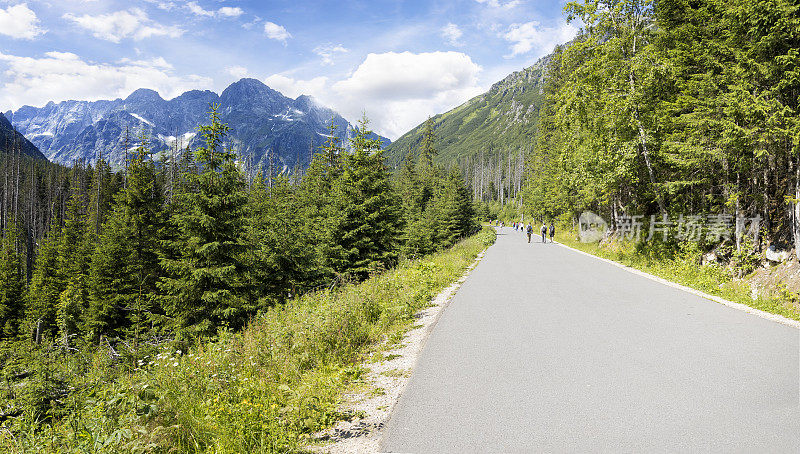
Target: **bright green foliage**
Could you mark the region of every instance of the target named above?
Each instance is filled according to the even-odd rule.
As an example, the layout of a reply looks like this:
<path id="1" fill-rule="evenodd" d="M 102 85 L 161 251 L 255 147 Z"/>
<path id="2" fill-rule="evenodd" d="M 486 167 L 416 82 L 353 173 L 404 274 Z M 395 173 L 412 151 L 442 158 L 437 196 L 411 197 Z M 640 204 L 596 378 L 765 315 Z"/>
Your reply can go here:
<path id="1" fill-rule="evenodd" d="M 361 374 L 352 364 L 390 330 L 395 330 L 467 264 L 486 243 L 474 241 L 435 263 L 403 260 L 404 270 L 393 271 L 409 238 L 419 238 L 414 257 L 446 247 L 472 231 L 472 207 L 467 187 L 457 173 L 450 175 L 433 164 L 436 152 L 432 121 L 409 178 L 411 193 L 400 195 L 392 182 L 378 141 L 371 140 L 364 120 L 346 149 L 332 133 L 301 180 L 280 175 L 246 180 L 226 142 L 226 129 L 212 106 L 210 125 L 200 127 L 206 145 L 192 152 L 185 150 L 160 167 L 153 163 L 144 136 L 123 173 L 110 177 L 103 163 L 47 173 L 48 182 L 31 180 L 31 188 L 44 188 L 43 206 L 25 219 L 23 232 L 39 239 L 25 303 L 25 321 L 3 322 L 1 334 L 15 339 L 0 341 L 0 414 L 11 414 L 0 434 L 0 449 L 97 452 L 180 451 L 254 452 L 296 450 L 303 435 L 339 419 L 335 404 L 342 386 Z M 5 278 L 0 288 L 0 302 L 16 301 L 5 297 L 25 287 Z M 19 258 L 1 256 L 0 276 L 13 269 L 23 276 Z M 376 275 L 376 282 L 357 290 L 347 283 L 360 281 Z M 44 238 L 32 227 L 48 221 L 50 232 Z M 426 230 L 403 229 L 407 218 Z M 193 351 L 185 358 L 177 349 Z"/>
<path id="2" fill-rule="evenodd" d="M 9 431 L 0 434 L 0 452 L 24 452 L 40 450 L 72 452 L 135 452 L 228 453 L 305 452 L 311 435 L 345 417 L 338 409 L 342 393 L 355 382 L 363 381 L 364 370 L 356 363 L 366 357 L 381 357 L 381 342 L 386 338 L 399 340 L 414 320 L 413 315 L 429 304 L 429 300 L 461 275 L 479 253 L 495 240 L 495 231 L 488 228 L 447 251 L 407 263 L 357 285 L 348 285 L 336 290 L 309 293 L 263 311 L 240 333 L 223 331 L 216 339 L 198 344 L 182 352 L 165 345 L 137 370 L 121 370 L 120 364 L 108 364 L 106 350 L 92 356 L 75 355 L 73 362 L 53 362 L 46 349 L 35 349 L 26 359 L 41 365 L 38 381 L 25 383 L 47 397 L 58 390 L 58 380 L 68 376 L 75 393 L 49 411 L 60 416 L 45 424 L 33 411 L 8 422 Z M 50 400 L 16 395 L 11 404 L 24 399 L 29 407 L 48 409 Z M 4 401 L 8 387 L 0 387 L 0 409 Z"/>
<path id="3" fill-rule="evenodd" d="M 303 229 L 306 233 L 309 251 L 314 254 L 314 262 L 306 271 L 309 280 L 308 284 L 314 287 L 318 285 L 329 285 L 329 280 L 335 276 L 334 270 L 327 266 L 323 259 L 328 238 L 329 228 L 328 220 L 337 214 L 333 205 L 334 197 L 333 189 L 335 184 L 341 178 L 345 150 L 335 132 L 335 126 L 331 125 L 327 141 L 321 148 L 320 152 L 314 156 L 308 168 L 297 189 L 298 212 L 303 223 Z"/>
<path id="4" fill-rule="evenodd" d="M 25 279 L 23 269 L 23 258 L 18 251 L 20 240 L 20 232 L 14 223 L 7 226 L 0 239 L 0 339 L 14 337 L 18 331 L 18 323 L 23 317 L 23 299 L 25 287 Z"/>
<path id="5" fill-rule="evenodd" d="M 88 300 L 87 287 L 85 276 L 82 274 L 77 274 L 68 281 L 66 289 L 60 294 L 59 303 L 57 311 L 58 340 L 62 346 L 69 347 L 74 344 L 75 340 L 82 332 L 82 326 L 81 319 L 82 315 L 86 314 L 86 304 Z"/>
<path id="6" fill-rule="evenodd" d="M 590 0 L 570 3 L 566 9 L 571 17 L 579 17 L 587 28 L 574 44 L 557 51 L 550 63 L 535 151 L 529 156 L 526 167 L 525 210 L 536 217 L 575 217 L 583 210 L 593 210 L 613 222 L 624 214 L 674 214 L 762 216 L 765 233 L 761 238 L 771 243 L 800 245 L 800 150 L 798 110 L 800 27 L 799 5 L 787 0 L 744 1 L 628 0 L 622 1 Z"/>
<path id="7" fill-rule="evenodd" d="M 180 194 L 179 208 L 170 220 L 180 236 L 173 248 L 178 252 L 178 258 L 166 258 L 161 262 L 169 275 L 160 282 L 161 289 L 167 295 L 166 302 L 167 313 L 176 320 L 183 334 L 190 336 L 214 334 L 219 326 L 242 327 L 252 309 L 247 304 L 242 256 L 245 248 L 245 211 L 246 199 L 243 176 L 235 163 L 235 153 L 224 145 L 224 141 L 229 127 L 220 122 L 215 105 L 210 112 L 211 124 L 199 127 L 206 144 L 195 151 L 196 160 L 201 169 L 199 174 L 190 173 L 186 176 L 188 183 L 196 191 Z"/>
<path id="8" fill-rule="evenodd" d="M 473 233 L 476 229 L 471 197 L 460 173 L 454 169 L 442 183 L 433 200 L 433 205 L 435 213 L 436 239 L 441 248 L 449 248 L 461 239 Z"/>

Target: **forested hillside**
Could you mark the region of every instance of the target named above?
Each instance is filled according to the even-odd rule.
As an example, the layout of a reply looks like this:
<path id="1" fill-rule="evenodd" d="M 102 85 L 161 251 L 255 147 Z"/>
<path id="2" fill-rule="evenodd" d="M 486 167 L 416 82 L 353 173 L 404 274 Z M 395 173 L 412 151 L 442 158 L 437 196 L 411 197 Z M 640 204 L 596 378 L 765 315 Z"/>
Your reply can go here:
<path id="1" fill-rule="evenodd" d="M 695 216 L 700 223 L 718 221 L 732 228 L 736 217 L 762 217 L 760 240 L 771 244 L 800 246 L 800 118 L 797 111 L 800 88 L 800 5 L 790 0 L 751 1 L 739 0 L 673 0 L 613 2 L 604 0 L 570 3 L 566 9 L 570 17 L 582 19 L 587 31 L 571 46 L 557 50 L 550 63 L 536 145 L 527 162 L 524 201 L 527 210 L 538 217 L 575 219 L 583 210 L 594 210 L 615 224 L 642 214 L 645 232 L 650 214 L 673 221 L 682 216 Z"/>
<path id="2" fill-rule="evenodd" d="M 0 423 L 13 424 L 15 437 L 37 424 L 62 424 L 64 400 L 87 398 L 84 388 L 74 397 L 79 377 L 73 374 L 106 374 L 93 363 L 94 358 L 118 371 L 132 371 L 165 348 L 183 350 L 215 338 L 222 332 L 239 332 L 253 317 L 300 295 L 362 281 L 394 267 L 399 263 L 448 248 L 477 229 L 468 190 L 458 172 L 445 172 L 422 158 L 398 185 L 385 165 L 380 140 L 373 138 L 364 119 L 345 151 L 332 126 L 327 143 L 318 150 L 303 177 L 261 173 L 249 179 L 231 148 L 227 125 L 223 123 L 215 104 L 210 111 L 210 122 L 198 129 L 205 144 L 194 151 L 182 150 L 172 159 L 156 163 L 146 136 L 140 137 L 123 170 L 114 174 L 102 160 L 93 167 L 78 163 L 70 169 L 44 161 L 3 159 L 2 169 L 18 166 L 22 171 L 8 170 L 21 183 L 3 188 L 2 239 L 0 246 L 0 365 L 6 385 L 0 393 Z M 89 409 L 92 402 L 70 400 Z M 433 154 L 431 142 L 421 155 Z"/>
<path id="3" fill-rule="evenodd" d="M 413 155 L 413 150 L 424 141 L 426 128 L 432 127 L 438 139 L 439 152 L 435 157 L 435 161 L 447 167 L 458 167 L 473 190 L 473 197 L 484 202 L 497 201 L 501 203 L 516 196 L 522 184 L 524 156 L 531 151 L 534 145 L 543 96 L 542 88 L 546 79 L 546 72 L 550 59 L 549 55 L 538 61 L 535 65 L 512 74 L 493 85 L 489 91 L 474 98 L 450 111 L 435 116 L 410 131 L 386 147 L 387 159 L 390 165 L 397 166 Z"/>
<path id="4" fill-rule="evenodd" d="M 15 129 L 4 115 L 0 112 L 0 153 L 6 153 L 11 154 L 18 153 L 27 156 L 39 159 L 46 159 L 40 150 Z"/>

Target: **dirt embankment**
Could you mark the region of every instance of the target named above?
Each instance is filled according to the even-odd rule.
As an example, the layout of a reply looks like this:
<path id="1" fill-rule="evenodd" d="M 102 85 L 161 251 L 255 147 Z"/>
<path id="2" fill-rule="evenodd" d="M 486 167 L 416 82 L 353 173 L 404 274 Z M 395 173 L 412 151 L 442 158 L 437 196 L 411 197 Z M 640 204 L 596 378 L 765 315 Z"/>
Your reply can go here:
<path id="1" fill-rule="evenodd" d="M 786 304 L 794 305 L 796 308 L 800 308 L 800 262 L 794 257 L 780 264 L 773 265 L 769 262 L 766 262 L 745 279 L 749 283 L 751 290 L 751 297 L 770 297 L 784 300 Z"/>

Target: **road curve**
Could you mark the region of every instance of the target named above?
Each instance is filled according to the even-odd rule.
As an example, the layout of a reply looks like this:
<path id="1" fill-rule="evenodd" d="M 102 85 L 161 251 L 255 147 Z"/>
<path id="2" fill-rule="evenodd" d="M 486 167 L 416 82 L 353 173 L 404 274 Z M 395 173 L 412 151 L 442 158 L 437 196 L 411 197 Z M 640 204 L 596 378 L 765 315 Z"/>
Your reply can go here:
<path id="1" fill-rule="evenodd" d="M 506 227 L 448 306 L 429 337 L 407 387 L 392 414 L 382 441 L 381 452 L 443 453 L 504 452 L 800 452 L 800 330 L 742 312 L 662 284 L 554 244 L 526 243 L 523 234 Z"/>

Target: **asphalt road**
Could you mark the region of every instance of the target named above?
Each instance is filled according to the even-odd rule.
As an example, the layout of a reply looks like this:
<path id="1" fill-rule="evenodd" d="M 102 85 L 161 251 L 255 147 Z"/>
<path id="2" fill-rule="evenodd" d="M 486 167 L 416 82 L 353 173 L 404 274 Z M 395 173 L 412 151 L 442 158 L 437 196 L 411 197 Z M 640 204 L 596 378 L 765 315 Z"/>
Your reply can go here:
<path id="1" fill-rule="evenodd" d="M 524 235 L 507 226 L 448 306 L 429 337 L 407 387 L 392 414 L 382 442 L 381 452 L 445 453 L 496 452 L 800 452 L 800 330 L 739 311 L 634 274 L 555 244 L 526 243 Z"/>

